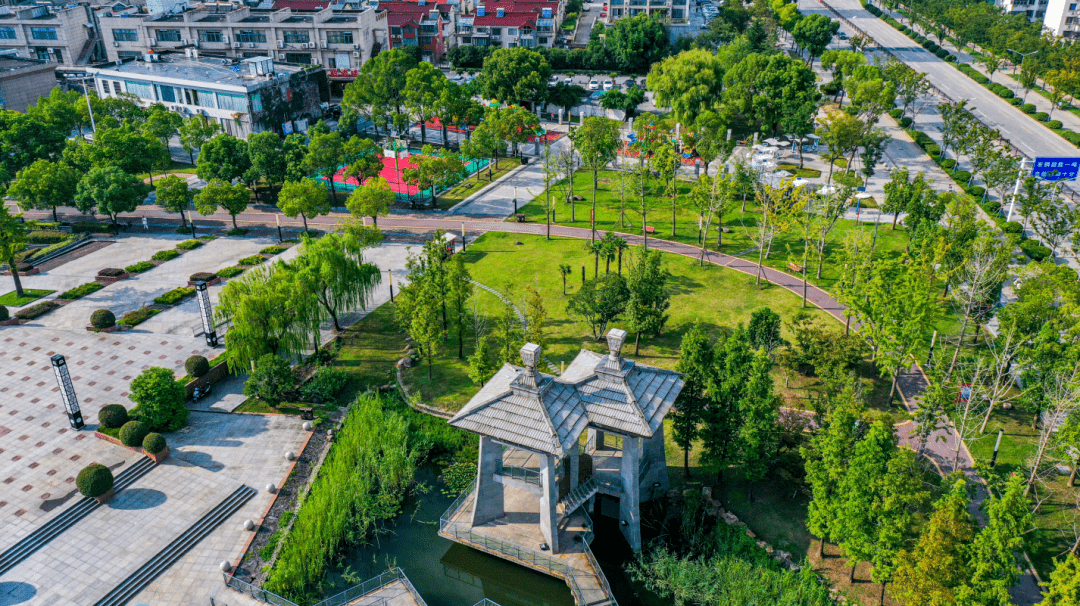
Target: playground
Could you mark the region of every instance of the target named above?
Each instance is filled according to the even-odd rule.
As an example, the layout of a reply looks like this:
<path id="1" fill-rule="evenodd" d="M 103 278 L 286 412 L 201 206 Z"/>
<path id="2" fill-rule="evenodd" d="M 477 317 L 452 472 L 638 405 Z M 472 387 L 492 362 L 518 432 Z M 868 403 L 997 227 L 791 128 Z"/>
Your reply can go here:
<path id="1" fill-rule="evenodd" d="M 383 156 L 381 159 L 383 167 L 378 176 L 387 181 L 391 188 L 395 192 L 398 202 L 413 204 L 425 204 L 431 200 L 431 189 L 420 191 L 416 184 L 407 182 L 403 173 L 408 169 L 414 169 L 418 166 L 409 159 L 414 155 L 418 156 L 423 154 L 403 152 L 402 157 L 396 158 Z M 361 185 L 357 177 L 345 176 L 348 165 L 340 166 L 333 176 L 334 185 L 336 189 L 347 192 L 351 192 Z M 486 167 L 489 161 L 485 159 L 464 162 L 469 176 Z M 440 184 L 439 191 L 443 191 L 456 185 L 459 181 Z M 329 185 L 324 177 L 316 177 L 321 180 Z"/>

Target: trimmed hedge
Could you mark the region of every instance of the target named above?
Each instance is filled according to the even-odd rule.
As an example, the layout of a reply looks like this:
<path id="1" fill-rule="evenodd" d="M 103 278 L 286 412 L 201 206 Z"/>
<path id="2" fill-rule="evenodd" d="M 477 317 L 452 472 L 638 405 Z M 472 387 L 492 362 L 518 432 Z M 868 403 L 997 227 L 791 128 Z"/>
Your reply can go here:
<path id="1" fill-rule="evenodd" d="M 117 268 L 104 268 L 97 273 L 98 276 L 107 277 L 117 277 L 122 276 L 125 272 L 125 270 Z"/>
<path id="2" fill-rule="evenodd" d="M 201 246 L 205 243 L 199 240 L 190 239 L 177 244 L 176 249 L 183 250 L 187 251 L 192 250 Z"/>
<path id="3" fill-rule="evenodd" d="M 218 276 L 211 272 L 198 272 L 189 276 L 189 282 L 208 282 L 216 278 Z"/>
<path id="4" fill-rule="evenodd" d="M 153 255 L 152 255 L 151 259 L 155 261 L 168 261 L 180 256 L 179 252 L 175 250 L 163 250 L 157 252 Z"/>
<path id="5" fill-rule="evenodd" d="M 899 124 L 901 128 L 908 128 L 914 122 L 911 118 L 906 116 L 899 119 Z"/>
<path id="6" fill-rule="evenodd" d="M 24 320 L 33 320 L 60 307 L 61 305 L 52 300 L 48 300 L 16 312 L 15 317 Z"/>
<path id="7" fill-rule="evenodd" d="M 262 255 L 276 255 L 281 253 L 288 249 L 287 247 L 275 245 L 266 247 L 258 252 Z"/>
<path id="8" fill-rule="evenodd" d="M 1008 234 L 1023 234 L 1023 228 L 1022 224 L 1016 221 L 1007 221 L 1003 227 L 1003 231 Z"/>
<path id="9" fill-rule="evenodd" d="M 199 355 L 194 355 L 185 360 L 185 369 L 187 374 L 194 378 L 199 378 L 206 375 L 210 369 L 209 361 L 203 356 Z"/>
<path id="10" fill-rule="evenodd" d="M 956 182 L 962 186 L 970 181 L 972 176 L 970 172 L 965 170 L 952 171 L 951 175 Z"/>
<path id="11" fill-rule="evenodd" d="M 127 313 L 120 319 L 119 323 L 129 327 L 135 326 L 145 321 L 154 315 L 158 313 L 158 310 L 147 307 L 145 307 L 134 310 Z"/>
<path id="12" fill-rule="evenodd" d="M 243 236 L 247 234 L 249 230 L 242 228 L 235 228 L 237 229 L 232 229 L 227 232 L 227 236 Z"/>
<path id="13" fill-rule="evenodd" d="M 243 258 L 238 261 L 239 265 L 253 266 L 258 265 L 266 261 L 264 257 L 257 255 L 253 255 L 248 257 Z"/>
<path id="14" fill-rule="evenodd" d="M 244 271 L 244 268 L 233 266 L 235 267 L 228 267 L 217 271 L 216 273 L 219 277 L 224 278 L 230 278 L 240 274 Z"/>
<path id="15" fill-rule="evenodd" d="M 932 157 L 937 158 L 941 153 L 941 148 L 937 144 L 931 143 L 924 146 L 926 152 Z"/>
<path id="16" fill-rule="evenodd" d="M 126 446 L 131 447 L 140 447 L 149 430 L 145 424 L 137 420 L 126 422 L 120 429 L 119 436 L 120 441 Z"/>
<path id="17" fill-rule="evenodd" d="M 50 230 L 34 230 L 25 234 L 25 238 L 29 243 L 40 244 L 51 244 L 60 243 L 65 241 L 71 239 L 71 235 L 63 232 Z"/>
<path id="18" fill-rule="evenodd" d="M 1042 122 L 1047 122 L 1049 119 L 1049 114 L 1045 112 L 1038 112 L 1033 116 L 1037 121 Z"/>
<path id="19" fill-rule="evenodd" d="M 1049 120 L 1046 125 L 1053 130 L 1061 130 L 1063 126 L 1061 120 Z"/>
<path id="20" fill-rule="evenodd" d="M 92 327 L 99 329 L 106 329 L 115 326 L 116 322 L 114 314 L 109 309 L 99 309 L 91 313 L 90 322 Z"/>
<path id="21" fill-rule="evenodd" d="M 126 267 L 125 270 L 129 273 L 141 273 L 157 266 L 153 263 L 148 261 L 143 261 Z"/>
<path id="22" fill-rule="evenodd" d="M 142 448 L 147 452 L 151 454 L 157 454 L 165 450 L 166 446 L 167 446 L 165 438 L 159 433 L 148 433 L 142 442 Z"/>
<path id="23" fill-rule="evenodd" d="M 1042 245 L 1036 241 L 1031 239 L 1020 241 L 1020 248 L 1028 257 L 1036 261 L 1041 261 L 1051 256 L 1051 250 L 1047 247 Z"/>
<path id="24" fill-rule="evenodd" d="M 195 289 L 190 287 L 180 287 L 162 294 L 154 299 L 155 304 L 162 305 L 174 305 L 186 298 L 195 294 Z"/>
<path id="25" fill-rule="evenodd" d="M 80 471 L 76 479 L 76 484 L 78 489 L 84 496 L 92 498 L 100 497 L 113 488 L 114 482 L 113 474 L 109 468 L 99 463 L 92 463 Z"/>
<path id="26" fill-rule="evenodd" d="M 1014 106 L 1019 107 L 1023 104 L 1023 100 L 1019 97 L 1014 96 L 1008 100 Z"/>
<path id="27" fill-rule="evenodd" d="M 1063 130 L 1058 132 L 1061 136 L 1076 146 L 1080 148 L 1080 133 L 1073 131 Z"/>
<path id="28" fill-rule="evenodd" d="M 903 110 L 900 108 L 895 108 L 887 112 L 891 117 L 898 120 L 903 116 Z M 265 250 L 261 252 L 265 252 Z"/>
<path id="29" fill-rule="evenodd" d="M 972 186 L 965 188 L 965 192 L 974 197 L 978 198 L 982 198 L 986 191 L 983 186 Z"/>
<path id="30" fill-rule="evenodd" d="M 112 231 L 112 227 L 108 224 L 104 224 L 93 222 L 76 222 L 72 227 L 73 233 L 108 233 Z"/>
<path id="31" fill-rule="evenodd" d="M 1034 104 L 1026 103 L 1021 106 L 1020 109 L 1023 112 L 1030 115 L 1035 113 L 1037 108 Z"/>
<path id="32" fill-rule="evenodd" d="M 956 164 L 956 160 L 950 158 L 944 160 L 940 162 L 941 167 L 947 169 L 953 169 Z"/>
<path id="33" fill-rule="evenodd" d="M 96 282 L 89 282 L 67 291 L 57 296 L 59 299 L 68 300 L 75 300 L 104 288 L 103 284 Z"/>
<path id="34" fill-rule="evenodd" d="M 109 404 L 102 407 L 98 414 L 98 419 L 101 426 L 105 428 L 120 428 L 130 421 L 128 412 L 121 404 Z"/>

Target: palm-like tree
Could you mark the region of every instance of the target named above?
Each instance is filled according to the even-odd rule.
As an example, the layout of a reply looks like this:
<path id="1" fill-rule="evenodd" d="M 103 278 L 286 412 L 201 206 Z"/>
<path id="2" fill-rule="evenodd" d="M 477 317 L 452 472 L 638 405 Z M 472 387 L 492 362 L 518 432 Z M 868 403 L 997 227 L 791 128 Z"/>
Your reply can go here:
<path id="1" fill-rule="evenodd" d="M 559 271 L 562 278 L 563 290 L 563 295 L 566 296 L 566 287 L 567 279 L 568 275 L 572 272 L 571 266 L 567 264 L 559 264 Z"/>
<path id="2" fill-rule="evenodd" d="M 598 268 L 600 255 L 603 253 L 604 247 L 603 242 L 588 241 L 584 241 L 584 248 L 586 252 L 594 255 L 594 278 L 598 277 Z"/>
<path id="3" fill-rule="evenodd" d="M 622 259 L 624 251 L 629 248 L 629 244 L 624 238 L 610 234 L 612 238 L 611 243 L 617 253 L 618 261 L 618 272 L 621 276 Z"/>

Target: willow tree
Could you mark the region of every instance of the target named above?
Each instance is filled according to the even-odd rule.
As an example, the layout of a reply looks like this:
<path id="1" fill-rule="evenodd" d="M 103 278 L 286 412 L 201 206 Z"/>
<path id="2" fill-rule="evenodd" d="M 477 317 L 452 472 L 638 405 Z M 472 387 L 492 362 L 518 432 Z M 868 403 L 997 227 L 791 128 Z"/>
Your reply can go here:
<path id="1" fill-rule="evenodd" d="M 344 235 L 328 234 L 314 240 L 304 233 L 301 254 L 286 267 L 293 272 L 305 291 L 313 293 L 318 303 L 320 319 L 331 318 L 335 330 L 341 331 L 340 314 L 357 309 L 365 310 L 370 303 L 375 289 L 381 282 L 381 272 L 375 264 L 363 262 L 362 249 L 353 238 Z"/>

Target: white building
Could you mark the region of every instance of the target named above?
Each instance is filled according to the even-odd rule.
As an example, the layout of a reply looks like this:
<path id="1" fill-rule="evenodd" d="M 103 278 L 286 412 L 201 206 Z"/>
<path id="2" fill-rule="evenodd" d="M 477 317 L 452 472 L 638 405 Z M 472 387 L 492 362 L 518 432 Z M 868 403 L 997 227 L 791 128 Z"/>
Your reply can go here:
<path id="1" fill-rule="evenodd" d="M 1049 0 L 1045 12 L 1043 23 L 1044 27 L 1055 36 L 1059 36 L 1071 40 L 1076 39 L 1080 30 L 1080 2 L 1076 0 Z"/>

